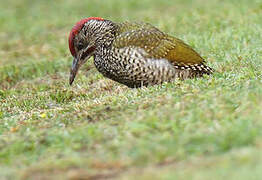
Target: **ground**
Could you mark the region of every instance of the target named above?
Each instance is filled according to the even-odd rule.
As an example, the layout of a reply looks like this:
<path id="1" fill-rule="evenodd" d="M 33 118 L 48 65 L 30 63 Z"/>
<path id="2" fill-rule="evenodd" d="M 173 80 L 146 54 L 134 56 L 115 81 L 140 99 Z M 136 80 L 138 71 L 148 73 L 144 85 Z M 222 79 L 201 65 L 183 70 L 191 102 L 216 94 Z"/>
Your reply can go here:
<path id="1" fill-rule="evenodd" d="M 77 0 L 48 0 L 42 1 L 20 0 L 0 0 L 0 123 L 0 179 L 89 179 L 93 180 L 104 179 L 200 179 L 261 179 L 262 173 L 262 26 L 262 2 L 258 0 L 160 0 L 133 0 L 129 1 L 117 0 L 91 0 L 87 1 Z M 216 71 L 212 76 L 175 82 L 147 88 L 131 89 L 105 78 L 95 70 L 92 59 L 82 68 L 72 86 L 68 85 L 69 72 L 72 59 L 68 49 L 68 35 L 75 22 L 88 16 L 96 16 L 115 21 L 142 21 L 151 23 L 166 32 L 183 40 L 197 50 Z"/>

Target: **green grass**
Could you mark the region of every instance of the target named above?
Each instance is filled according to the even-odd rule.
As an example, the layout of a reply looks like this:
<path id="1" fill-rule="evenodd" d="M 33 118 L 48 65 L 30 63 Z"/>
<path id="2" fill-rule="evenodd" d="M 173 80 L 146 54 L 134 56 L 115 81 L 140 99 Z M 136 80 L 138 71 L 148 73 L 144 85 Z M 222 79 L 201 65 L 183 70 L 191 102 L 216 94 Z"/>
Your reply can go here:
<path id="1" fill-rule="evenodd" d="M 84 1 L 78 0 L 8 1 L 0 0 L 0 134 L 0 179 L 144 179 L 260 179 L 262 175 L 262 17 L 262 3 L 258 0 L 194 0 L 133 0 L 129 1 L 117 0 L 94 0 Z M 84 17 L 97 16 L 116 21 L 145 21 L 153 24 L 162 30 L 182 39 L 196 49 L 216 71 L 213 76 L 176 82 L 140 89 L 131 89 L 103 77 L 96 70 L 91 59 L 81 70 L 73 86 L 68 85 L 69 71 L 72 59 L 68 50 L 67 37 L 74 23 Z"/>

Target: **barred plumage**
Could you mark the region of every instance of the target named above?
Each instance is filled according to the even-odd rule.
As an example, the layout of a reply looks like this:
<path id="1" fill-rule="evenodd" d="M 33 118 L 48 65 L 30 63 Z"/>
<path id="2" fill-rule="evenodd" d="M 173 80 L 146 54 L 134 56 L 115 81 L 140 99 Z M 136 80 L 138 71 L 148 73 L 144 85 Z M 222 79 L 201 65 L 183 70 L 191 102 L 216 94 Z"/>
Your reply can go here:
<path id="1" fill-rule="evenodd" d="M 182 41 L 165 33 L 162 32 L 152 25 L 145 23 L 131 23 L 127 22 L 123 23 L 115 23 L 111 21 L 100 18 L 88 18 L 78 22 L 71 31 L 69 39 L 69 44 L 70 50 L 74 58 L 70 78 L 70 83 L 71 85 L 79 68 L 90 56 L 94 56 L 94 63 L 99 72 L 101 72 L 104 76 L 130 87 L 138 87 L 159 84 L 171 81 L 177 78 L 183 79 L 196 77 L 200 77 L 204 74 L 211 74 L 214 70 L 203 63 L 205 63 L 203 58 L 189 46 Z"/>

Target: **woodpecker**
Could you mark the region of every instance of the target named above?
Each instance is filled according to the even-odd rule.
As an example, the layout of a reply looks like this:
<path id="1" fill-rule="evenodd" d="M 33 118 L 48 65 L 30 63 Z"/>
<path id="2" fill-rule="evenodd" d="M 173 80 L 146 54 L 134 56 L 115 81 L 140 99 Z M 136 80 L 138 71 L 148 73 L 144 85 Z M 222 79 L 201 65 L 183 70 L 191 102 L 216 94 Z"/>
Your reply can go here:
<path id="1" fill-rule="evenodd" d="M 94 58 L 94 64 L 98 71 L 106 77 L 132 88 L 159 84 L 172 81 L 176 79 L 182 79 L 200 77 L 205 74 L 210 75 L 214 70 L 205 64 L 205 60 L 195 51 L 181 40 L 171 36 L 161 31 L 149 23 L 138 23 L 126 22 L 118 23 L 98 17 L 90 17 L 81 20 L 75 24 L 70 33 L 69 38 L 69 48 L 73 57 L 73 61 L 69 81 L 71 86 L 79 69 L 92 55 Z"/>

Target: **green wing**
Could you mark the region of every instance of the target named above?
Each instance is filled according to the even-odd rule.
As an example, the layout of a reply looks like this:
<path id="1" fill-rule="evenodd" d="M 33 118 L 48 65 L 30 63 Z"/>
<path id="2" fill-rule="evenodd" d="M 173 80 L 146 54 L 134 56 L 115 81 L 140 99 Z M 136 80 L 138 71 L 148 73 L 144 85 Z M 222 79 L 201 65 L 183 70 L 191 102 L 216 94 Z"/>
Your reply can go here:
<path id="1" fill-rule="evenodd" d="M 164 58 L 168 60 L 172 63 L 176 65 L 188 65 L 201 64 L 205 61 L 202 57 L 189 46 L 179 39 L 168 35 L 162 32 L 155 27 L 149 24 L 131 23 L 120 23 L 119 26 L 119 32 L 117 37 L 115 40 L 113 45 L 118 48 L 131 47 L 138 47 L 144 49 L 147 53 L 149 58 L 161 59 Z"/>
<path id="2" fill-rule="evenodd" d="M 145 29 L 150 30 L 148 31 L 153 31 L 155 30 L 160 31 L 157 28 L 148 23 L 138 22 L 137 23 L 131 22 L 121 22 L 123 23 L 119 23 L 117 24 L 118 28 L 118 33 L 120 34 L 134 30 Z"/>

